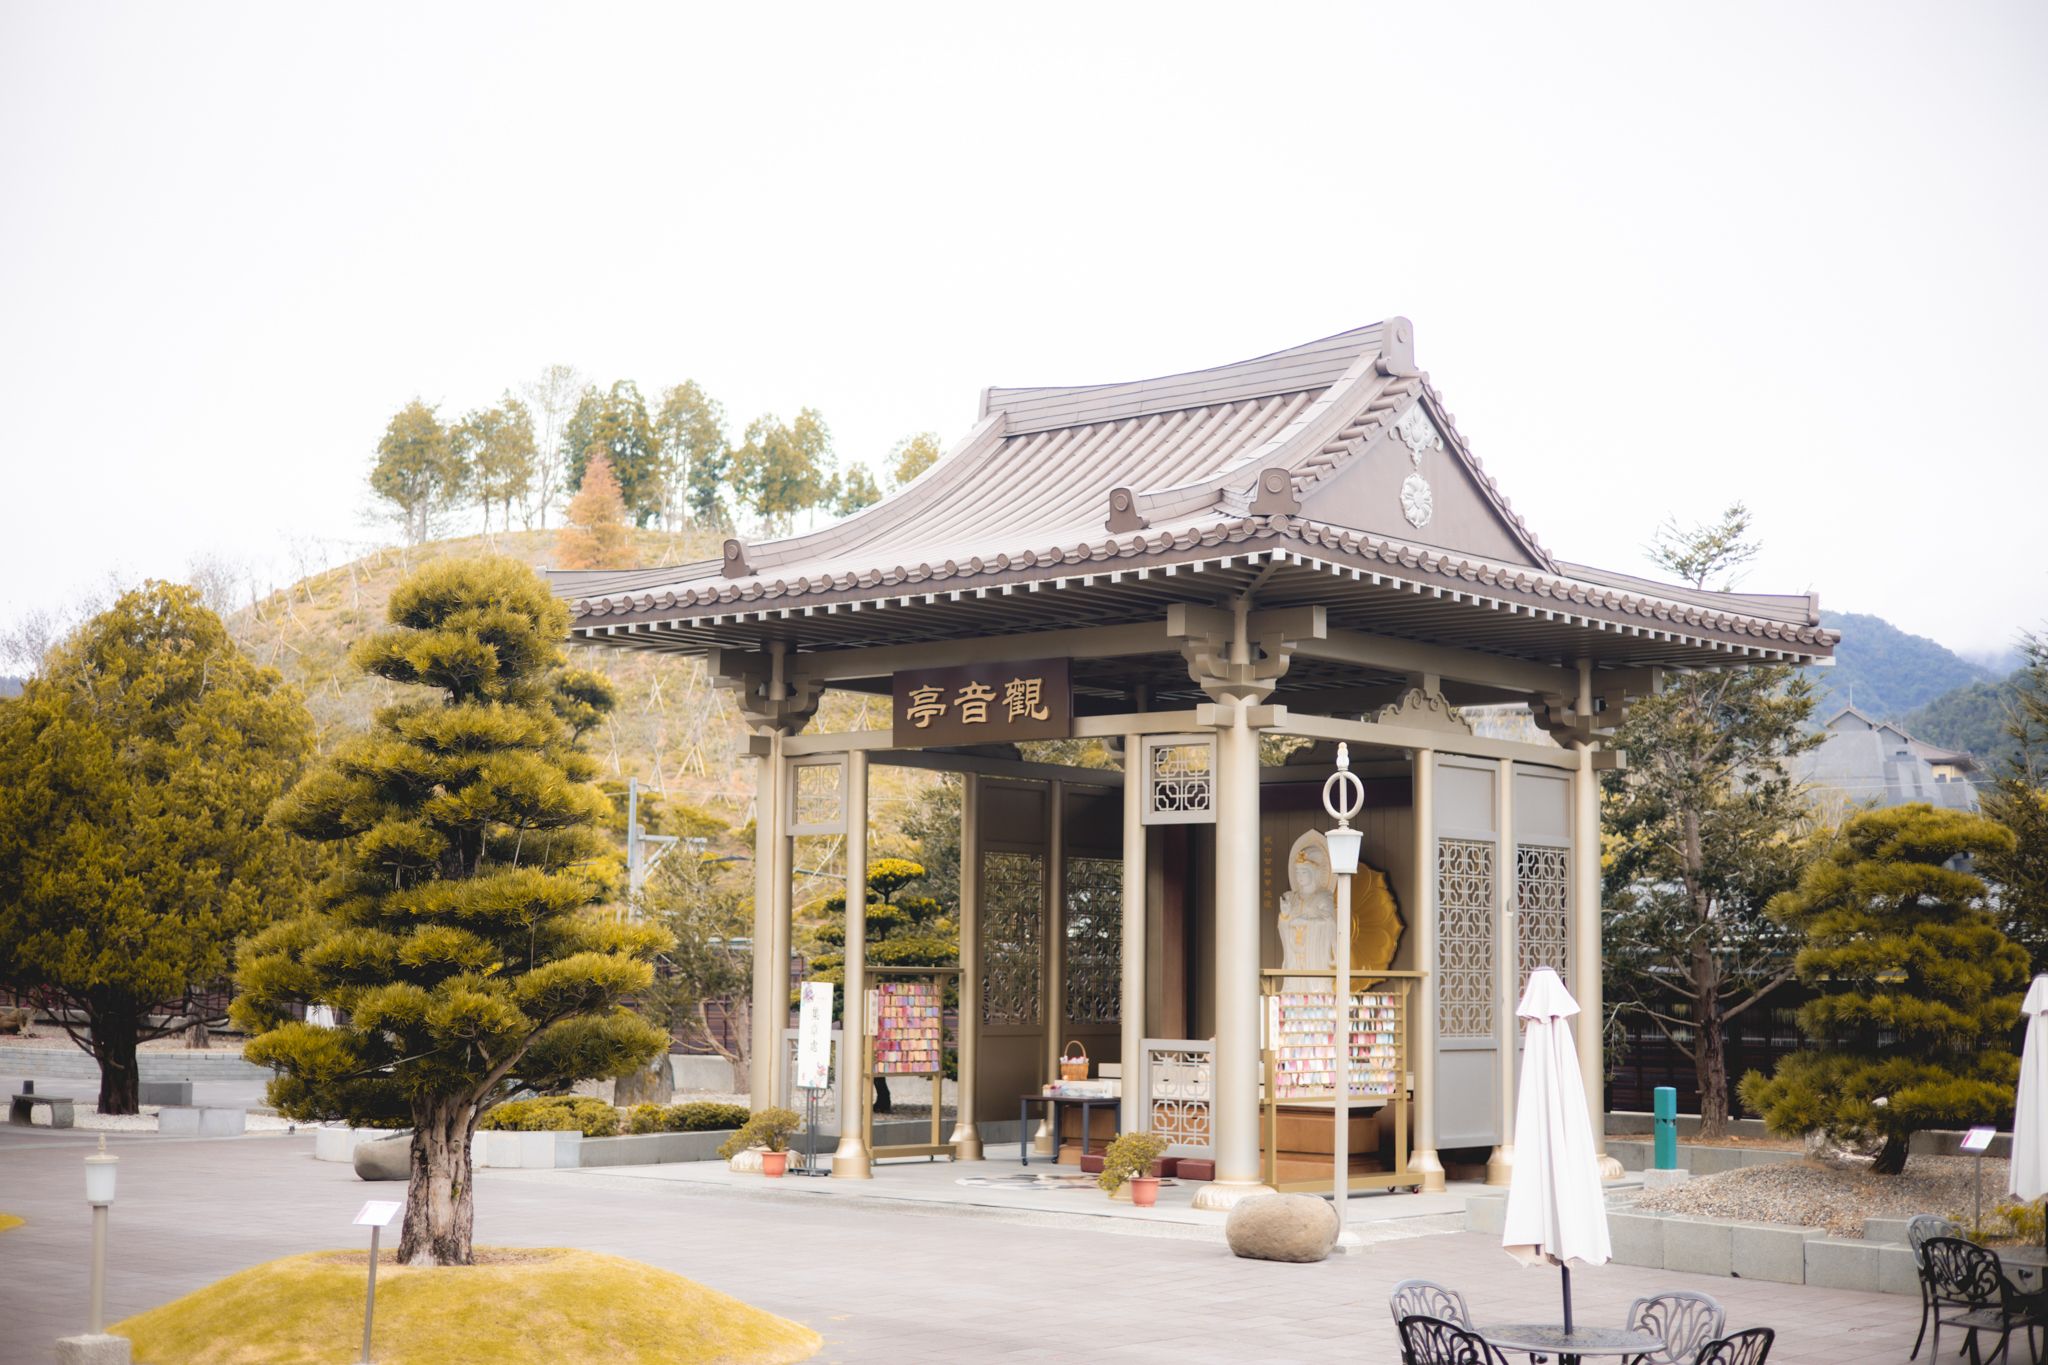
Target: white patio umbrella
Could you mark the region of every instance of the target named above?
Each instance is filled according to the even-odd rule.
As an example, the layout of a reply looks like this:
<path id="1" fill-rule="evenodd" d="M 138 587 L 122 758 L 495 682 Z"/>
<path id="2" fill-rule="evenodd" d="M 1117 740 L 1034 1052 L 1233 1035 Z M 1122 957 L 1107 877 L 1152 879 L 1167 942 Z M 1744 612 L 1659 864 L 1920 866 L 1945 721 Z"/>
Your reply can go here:
<path id="1" fill-rule="evenodd" d="M 2048 973 L 2035 977 L 2022 1005 L 2026 1029 L 2016 1100 L 2009 1169 L 2009 1192 L 2019 1199 L 2030 1202 L 2048 1194 L 2048 1073 L 2048 998 Z M 2044 1240 L 2048 1240 L 2048 1228 L 2044 1228 Z"/>
<path id="2" fill-rule="evenodd" d="M 1532 975 L 1516 1014 L 1526 1024 L 1516 1124 L 1516 1156 L 1504 1215 L 1503 1249 L 1527 1265 L 1549 1263 L 1561 1266 L 1565 1329 L 1573 1330 L 1569 1263 L 1603 1264 L 1611 1258 L 1611 1244 L 1597 1150 L 1591 1130 L 1587 1097 L 1568 1020 L 1580 1010 L 1553 969 L 1540 966 Z"/>

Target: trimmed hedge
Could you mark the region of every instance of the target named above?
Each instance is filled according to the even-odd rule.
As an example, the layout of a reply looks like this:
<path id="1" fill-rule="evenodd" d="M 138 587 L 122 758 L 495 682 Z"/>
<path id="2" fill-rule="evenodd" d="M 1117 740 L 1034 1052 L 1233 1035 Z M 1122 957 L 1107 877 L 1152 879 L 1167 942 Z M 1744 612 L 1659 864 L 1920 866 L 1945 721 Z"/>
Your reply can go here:
<path id="1" fill-rule="evenodd" d="M 609 1103 L 589 1096 L 546 1096 L 506 1102 L 491 1110 L 478 1125 L 483 1129 L 502 1131 L 580 1131 L 587 1137 L 615 1136 L 620 1132 L 619 1111 Z"/>
<path id="2" fill-rule="evenodd" d="M 634 1106 L 628 1113 L 627 1131 L 634 1134 L 713 1131 L 743 1128 L 751 1117 L 751 1111 L 744 1105 L 707 1101 L 698 1101 L 664 1106 L 645 1104 Z"/>

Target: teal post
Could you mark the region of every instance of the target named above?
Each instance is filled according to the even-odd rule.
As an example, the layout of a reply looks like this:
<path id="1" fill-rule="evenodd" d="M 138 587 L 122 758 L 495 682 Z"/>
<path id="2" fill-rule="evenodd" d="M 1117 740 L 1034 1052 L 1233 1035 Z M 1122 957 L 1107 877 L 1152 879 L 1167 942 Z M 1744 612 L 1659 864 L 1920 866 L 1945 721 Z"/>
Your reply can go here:
<path id="1" fill-rule="evenodd" d="M 1653 1096 L 1654 1168 L 1658 1170 L 1675 1170 L 1677 1165 L 1676 1092 L 1674 1087 L 1662 1086 L 1655 1088 Z"/>

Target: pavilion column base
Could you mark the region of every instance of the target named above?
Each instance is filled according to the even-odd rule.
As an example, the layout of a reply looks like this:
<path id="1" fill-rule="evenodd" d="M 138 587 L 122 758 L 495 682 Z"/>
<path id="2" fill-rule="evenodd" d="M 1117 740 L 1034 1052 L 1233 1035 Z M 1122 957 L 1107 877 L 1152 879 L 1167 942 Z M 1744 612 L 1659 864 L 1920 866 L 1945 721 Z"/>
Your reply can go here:
<path id="1" fill-rule="evenodd" d="M 872 1179 L 870 1155 L 862 1139 L 857 1134 L 842 1137 L 833 1155 L 831 1170 L 832 1178 L 857 1179 Z"/>
<path id="2" fill-rule="evenodd" d="M 1446 1191 L 1446 1176 L 1436 1149 L 1416 1149 L 1409 1154 L 1409 1170 L 1421 1177 L 1420 1190 L 1424 1193 L 1440 1193 Z"/>
<path id="3" fill-rule="evenodd" d="M 1624 1178 L 1625 1172 L 1620 1162 L 1612 1156 L 1602 1152 L 1598 1158 L 1600 1177 L 1603 1181 L 1614 1181 Z"/>
<path id="4" fill-rule="evenodd" d="M 1276 1193 L 1272 1187 L 1256 1181 L 1233 1181 L 1217 1180 L 1206 1184 L 1197 1192 L 1193 1201 L 1193 1208 L 1214 1211 L 1227 1211 L 1245 1199 L 1259 1195 Z"/>
<path id="5" fill-rule="evenodd" d="M 955 1161 L 980 1161 L 984 1159 L 983 1143 L 975 1125 L 970 1123 L 956 1126 L 947 1140 L 955 1147 Z"/>
<path id="6" fill-rule="evenodd" d="M 1485 1184 L 1490 1187 L 1505 1186 L 1511 1183 L 1512 1173 L 1515 1158 L 1513 1144 L 1503 1144 L 1495 1147 L 1487 1162 Z"/>

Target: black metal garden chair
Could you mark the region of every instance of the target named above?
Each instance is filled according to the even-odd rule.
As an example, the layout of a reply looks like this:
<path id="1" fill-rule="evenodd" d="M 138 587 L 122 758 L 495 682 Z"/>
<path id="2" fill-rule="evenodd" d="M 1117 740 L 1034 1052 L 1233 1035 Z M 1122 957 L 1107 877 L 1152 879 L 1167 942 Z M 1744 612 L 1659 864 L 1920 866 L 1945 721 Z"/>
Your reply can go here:
<path id="1" fill-rule="evenodd" d="M 1410 1316 L 1399 1320 L 1404 1365 L 1508 1365 L 1506 1358 L 1480 1335 L 1461 1325 L 1430 1316 Z"/>
<path id="2" fill-rule="evenodd" d="M 1629 1307 L 1624 1325 L 1654 1334 L 1664 1342 L 1661 1349 L 1629 1358 L 1625 1365 L 1692 1365 L 1701 1347 L 1719 1337 L 1725 1326 L 1725 1311 L 1716 1300 L 1705 1294 L 1688 1291 L 1668 1291 L 1635 1300 Z"/>
<path id="3" fill-rule="evenodd" d="M 1907 1227 L 1907 1242 L 1915 1263 L 1922 1303 L 1922 1315 L 1919 1332 L 1908 1360 L 1915 1359 L 1927 1333 L 1932 1307 L 1924 1248 L 1927 1241 L 1937 1237 L 1958 1238 L 1962 1229 L 1951 1220 L 1937 1215 L 1921 1214 L 1909 1219 Z"/>
<path id="4" fill-rule="evenodd" d="M 1931 1308 L 1932 1328 L 1931 1357 L 1939 1357 L 1939 1334 L 1944 1325 L 1968 1331 L 1965 1346 L 1973 1365 L 1983 1365 L 1979 1344 L 1980 1332 L 1997 1332 L 2000 1341 L 1990 1360 L 1997 1361 L 2006 1357 L 2012 1332 L 2024 1330 L 2035 1365 L 2041 1359 L 2034 1331 L 2048 1323 L 2043 1297 L 2024 1293 L 2005 1276 L 1996 1253 L 1959 1238 L 1935 1237 L 1924 1242 L 1926 1286 Z"/>
<path id="5" fill-rule="evenodd" d="M 1438 1283 L 1424 1279 L 1407 1279 L 1396 1284 L 1390 1295 L 1389 1305 L 1392 1316 L 1397 1325 L 1406 1318 L 1423 1317 L 1439 1319 L 1469 1330 L 1472 1324 L 1469 1312 L 1461 1293 Z"/>
<path id="6" fill-rule="evenodd" d="M 1693 1360 L 1693 1365 L 1765 1365 L 1775 1337 L 1774 1329 L 1752 1327 L 1706 1343 Z"/>

